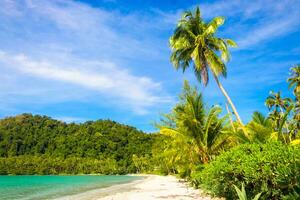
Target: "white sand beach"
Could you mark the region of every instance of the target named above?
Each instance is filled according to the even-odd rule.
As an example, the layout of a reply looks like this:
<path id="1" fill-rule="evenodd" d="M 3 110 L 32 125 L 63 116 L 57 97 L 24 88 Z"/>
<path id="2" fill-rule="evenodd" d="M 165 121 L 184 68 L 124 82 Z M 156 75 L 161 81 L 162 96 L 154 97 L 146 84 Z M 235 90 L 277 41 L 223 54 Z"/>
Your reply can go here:
<path id="1" fill-rule="evenodd" d="M 204 200 L 208 200 L 213 199 L 206 195 L 201 194 L 200 190 L 197 190 L 190 187 L 184 182 L 180 181 L 173 176 L 163 176 L 149 175 L 144 180 L 139 181 L 130 188 L 129 191 L 124 191 L 113 194 L 99 198 L 98 200 L 126 200 L 124 199 L 133 200 L 149 200 L 156 199 L 154 200 L 162 199 L 189 200 L 193 199 Z"/>
<path id="2" fill-rule="evenodd" d="M 118 192 L 104 197 L 98 198 L 98 200 L 164 200 L 168 199 L 177 200 L 195 200 L 193 199 L 202 200 L 209 200 L 214 199 L 206 195 L 202 194 L 200 190 L 197 190 L 190 187 L 184 182 L 180 181 L 173 176 L 166 176 L 148 175 L 147 178 L 140 181 L 135 184 L 127 191 Z"/>
<path id="3" fill-rule="evenodd" d="M 178 179 L 173 176 L 144 175 L 140 175 L 145 177 L 143 179 L 124 184 L 115 185 L 107 188 L 103 188 L 90 191 L 74 195 L 68 196 L 61 198 L 57 198 L 60 200 L 172 200 L 211 200 L 222 200 L 219 198 L 213 198 L 205 194 L 199 190 L 195 189 L 191 187 L 185 182 Z"/>

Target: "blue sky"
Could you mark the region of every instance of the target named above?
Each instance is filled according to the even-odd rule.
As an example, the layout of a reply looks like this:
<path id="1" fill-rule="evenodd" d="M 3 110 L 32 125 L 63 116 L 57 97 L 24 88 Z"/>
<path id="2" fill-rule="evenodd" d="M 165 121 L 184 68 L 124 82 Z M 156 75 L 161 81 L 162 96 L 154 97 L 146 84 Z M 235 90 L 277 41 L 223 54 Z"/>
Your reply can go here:
<path id="1" fill-rule="evenodd" d="M 43 0 L 0 0 L 0 118 L 26 112 L 45 115 L 69 122 L 77 122 L 107 118 L 134 126 L 145 131 L 154 131 L 152 123 L 159 120 L 160 113 L 169 112 L 176 101 L 184 79 L 187 79 L 201 89 L 208 104 L 219 104 L 224 105 L 225 99 L 212 80 L 206 88 L 201 87 L 190 71 L 184 74 L 175 71 L 169 61 L 170 50 L 168 44 L 168 40 L 182 12 L 200 5 L 203 18 L 207 20 L 219 15 L 224 16 L 226 21 L 218 34 L 223 37 L 234 39 L 240 47 L 232 50 L 232 59 L 228 64 L 228 78 L 221 80 L 237 107 L 244 121 L 249 120 L 253 111 L 258 110 L 267 112 L 264 101 L 270 90 L 281 91 L 285 96 L 289 95 L 286 82 L 288 71 L 291 66 L 300 62 L 300 1 L 287 0 L 279 1 L 267 0 L 239 1 L 166 1 L 146 0 L 142 1 L 108 0 L 99 1 Z"/>

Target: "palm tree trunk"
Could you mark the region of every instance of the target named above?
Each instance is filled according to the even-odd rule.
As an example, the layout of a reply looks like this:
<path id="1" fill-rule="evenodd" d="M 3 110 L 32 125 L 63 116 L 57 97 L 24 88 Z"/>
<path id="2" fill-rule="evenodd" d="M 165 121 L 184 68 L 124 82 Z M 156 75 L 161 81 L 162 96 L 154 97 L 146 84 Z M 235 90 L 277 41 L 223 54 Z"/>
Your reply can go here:
<path id="1" fill-rule="evenodd" d="M 234 105 L 232 101 L 226 91 L 222 85 L 219 81 L 217 76 L 213 73 L 213 75 L 215 79 L 218 86 L 226 98 L 228 102 L 232 108 L 233 111 L 238 121 L 242 126 L 243 128 L 244 126 L 244 125 Z"/>
<path id="2" fill-rule="evenodd" d="M 232 114 L 229 109 L 228 106 L 227 102 L 226 105 L 226 109 L 228 113 L 230 121 L 230 123 L 234 132 L 236 132 L 235 129 L 232 118 Z"/>
<path id="3" fill-rule="evenodd" d="M 287 131 L 287 134 L 290 135 L 289 132 L 288 124 L 284 122 L 284 125 Z M 283 116 L 284 114 L 284 112 L 282 107 L 280 105 L 279 107 L 282 114 Z M 287 142 L 283 134 L 283 133 L 282 131 L 282 136 L 285 142 L 286 145 L 287 143 Z"/>

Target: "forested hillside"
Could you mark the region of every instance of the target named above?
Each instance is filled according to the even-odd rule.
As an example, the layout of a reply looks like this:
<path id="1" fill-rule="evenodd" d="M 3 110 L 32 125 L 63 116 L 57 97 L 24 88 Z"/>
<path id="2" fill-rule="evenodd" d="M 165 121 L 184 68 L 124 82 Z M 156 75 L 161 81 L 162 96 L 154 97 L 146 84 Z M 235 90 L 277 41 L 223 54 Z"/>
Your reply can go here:
<path id="1" fill-rule="evenodd" d="M 137 171 L 132 161 L 133 155 L 140 156 L 150 155 L 153 142 L 156 136 L 151 134 L 146 134 L 133 127 L 123 125 L 113 121 L 107 120 L 90 121 L 80 124 L 73 123 L 69 124 L 44 116 L 27 114 L 24 114 L 13 117 L 11 117 L 0 120 L 0 174 L 51 174 L 66 173 L 70 174 L 77 173 L 103 173 L 107 174 L 116 173 L 131 173 Z"/>

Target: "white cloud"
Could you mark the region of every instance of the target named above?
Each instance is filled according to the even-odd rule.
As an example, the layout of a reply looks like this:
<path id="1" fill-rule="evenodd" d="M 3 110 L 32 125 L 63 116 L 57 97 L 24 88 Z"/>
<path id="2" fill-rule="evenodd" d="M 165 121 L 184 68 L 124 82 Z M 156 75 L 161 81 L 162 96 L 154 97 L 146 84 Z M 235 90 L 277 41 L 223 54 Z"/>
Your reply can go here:
<path id="1" fill-rule="evenodd" d="M 247 48 L 260 45 L 265 42 L 272 41 L 278 37 L 286 35 L 299 30 L 300 24 L 299 17 L 300 19 L 300 11 L 299 13 L 300 5 L 298 1 L 298 3 L 293 0 L 287 0 L 285 1 L 275 1 L 269 2 L 259 1 L 252 13 L 246 19 L 250 18 L 256 20 L 256 22 L 251 24 L 247 23 L 243 24 L 243 23 L 248 21 L 241 21 L 240 24 L 244 26 L 240 35 L 238 39 L 238 43 L 241 48 Z"/>
<path id="2" fill-rule="evenodd" d="M 14 11 L 8 16 L 4 10 L 0 10 L 0 19 L 2 14 L 7 24 L 3 24 L 4 29 L 8 27 L 12 36 L 16 33 L 23 31 L 25 34 L 20 34 L 16 42 L 22 42 L 22 47 L 26 45 L 27 51 L 34 49 L 38 53 L 42 50 L 36 48 L 43 45 L 45 49 L 49 45 L 55 44 L 69 50 L 87 54 L 95 57 L 109 59 L 138 59 L 142 57 L 150 60 L 162 58 L 160 52 L 166 51 L 167 43 L 154 35 L 159 33 L 167 27 L 165 22 L 159 16 L 147 15 L 140 13 L 123 14 L 116 10 L 112 11 L 108 11 L 102 8 L 89 6 L 88 4 L 81 3 L 77 1 L 55 0 L 51 1 L 43 0 L 20 0 L 13 3 L 4 2 L 4 7 L 9 7 L 9 10 Z M 18 24 L 18 27 L 13 27 L 14 23 Z M 33 47 L 32 42 L 35 42 Z M 152 31 L 155 29 L 159 31 Z"/>
<path id="3" fill-rule="evenodd" d="M 43 17 L 56 23 L 60 28 L 65 29 L 69 29 L 77 31 L 88 31 L 91 27 L 96 26 L 102 23 L 102 24 L 109 20 L 109 17 L 111 17 L 110 13 L 100 9 L 96 9 L 89 6 L 85 4 L 79 2 L 69 1 L 62 1 L 56 0 L 52 1 L 38 0 L 26 0 L 23 8 L 23 12 L 31 12 L 38 16 Z"/>
<path id="4" fill-rule="evenodd" d="M 300 23 L 298 18 L 294 16 L 291 16 L 291 17 L 284 19 L 271 22 L 262 25 L 258 28 L 254 29 L 251 31 L 246 35 L 239 39 L 237 42 L 241 48 L 245 48 L 249 47 L 254 46 L 262 42 L 268 41 L 280 36 L 284 35 L 293 31 L 298 30 L 298 26 Z"/>
<path id="5" fill-rule="evenodd" d="M 70 67 L 68 66 L 57 66 L 48 61 L 36 61 L 22 54 L 16 55 L 11 55 L 4 52 L 0 52 L 0 61 L 8 66 L 26 74 L 45 79 L 50 79 L 54 81 L 59 81 L 77 85 L 82 87 L 101 92 L 103 95 L 107 95 L 111 97 L 113 101 L 118 99 L 119 103 L 131 106 L 133 110 L 139 114 L 143 114 L 147 112 L 149 107 L 153 106 L 153 105 L 170 101 L 169 97 L 165 96 L 157 95 L 157 92 L 161 92 L 161 85 L 155 82 L 151 79 L 147 77 L 138 77 L 110 62 L 94 62 L 84 63 L 84 61 L 79 62 Z M 80 67 L 81 65 L 85 65 L 89 69 L 93 68 L 98 70 L 87 70 Z"/>

